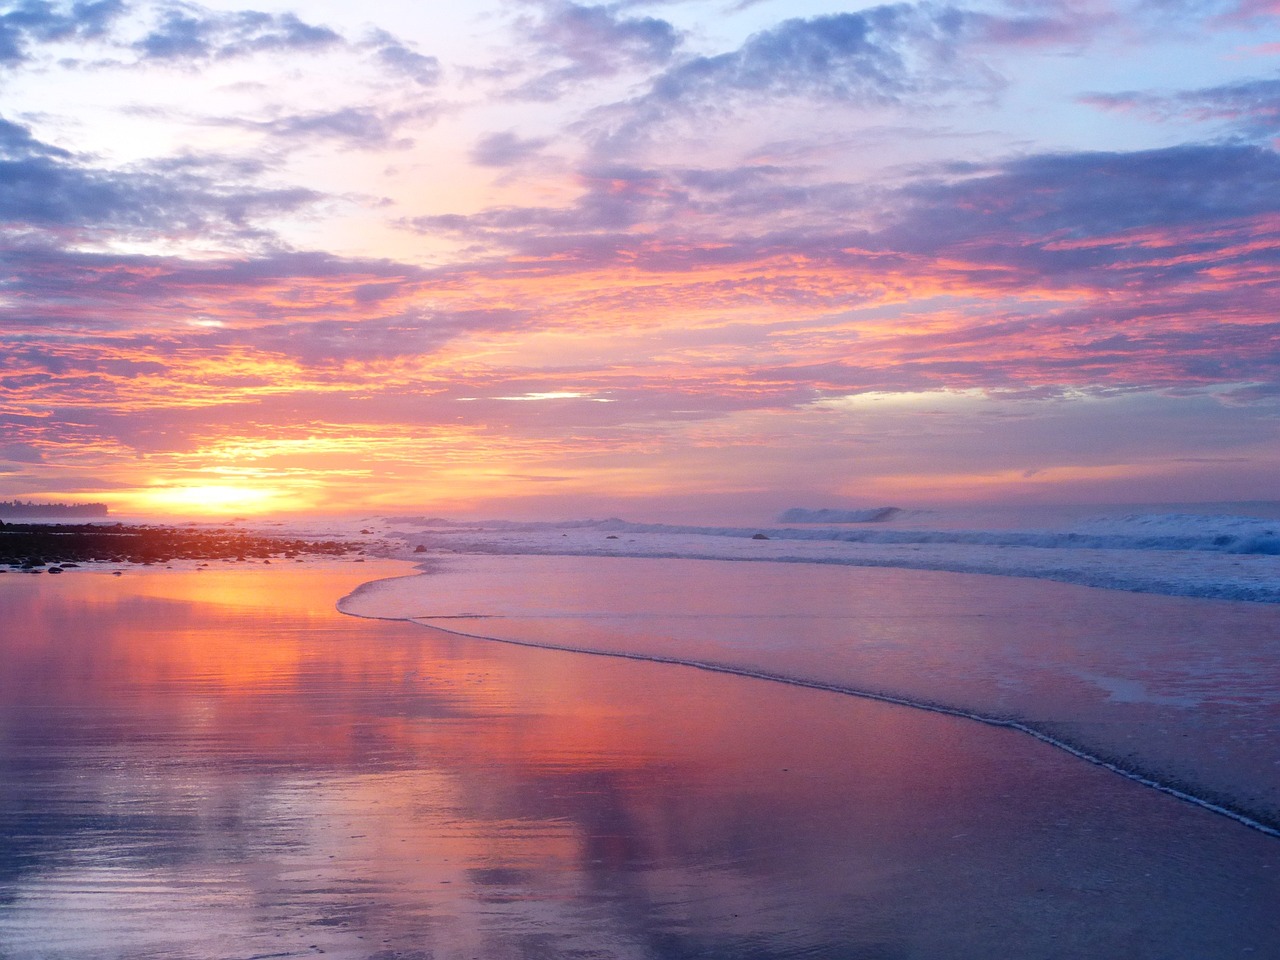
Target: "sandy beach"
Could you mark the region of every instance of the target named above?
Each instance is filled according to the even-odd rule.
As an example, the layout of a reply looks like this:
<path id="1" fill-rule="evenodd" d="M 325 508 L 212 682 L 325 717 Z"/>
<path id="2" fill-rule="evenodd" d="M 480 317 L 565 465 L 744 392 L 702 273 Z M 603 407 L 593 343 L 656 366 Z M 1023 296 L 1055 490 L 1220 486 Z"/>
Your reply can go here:
<path id="1" fill-rule="evenodd" d="M 1080 762 L 1018 734 L 910 709 L 669 665 L 613 660 L 466 639 L 416 624 L 365 620 L 336 613 L 335 601 L 365 581 L 412 572 L 408 564 L 313 562 L 195 569 L 72 570 L 62 577 L 0 576 L 0 608 L 20 629 L 4 633 L 2 830 L 8 840 L 0 865 L 0 953 L 9 958 L 332 956 L 357 958 L 574 956 L 608 958 L 747 957 L 1264 957 L 1280 943 L 1280 842 Z"/>
<path id="2" fill-rule="evenodd" d="M 426 576 L 369 584 L 339 604 L 347 613 L 402 618 L 460 633 L 549 647 L 685 662 L 738 673 L 757 674 L 958 712 L 993 722 L 1010 722 L 1139 777 L 1236 812 L 1274 833 L 1280 832 L 1280 771 L 1275 744 L 1280 741 L 1280 605 L 1140 594 L 1008 577 L 786 563 L 595 557 L 456 557 Z"/>

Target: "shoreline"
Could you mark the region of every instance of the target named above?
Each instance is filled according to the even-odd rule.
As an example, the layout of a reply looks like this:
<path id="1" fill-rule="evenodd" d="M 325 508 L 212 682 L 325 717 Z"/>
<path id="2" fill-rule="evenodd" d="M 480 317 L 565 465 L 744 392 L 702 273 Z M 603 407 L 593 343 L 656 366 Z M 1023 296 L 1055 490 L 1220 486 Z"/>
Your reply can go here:
<path id="1" fill-rule="evenodd" d="M 1151 766 L 1127 761 L 1121 754 L 1055 730 L 1024 714 L 988 710 L 954 698 L 922 696 L 906 690 L 857 682 L 834 682 L 814 677 L 685 656 L 613 650 L 459 630 L 441 621 L 482 618 L 483 614 L 439 616 L 380 616 L 350 611 L 345 603 L 387 581 L 376 578 L 365 581 L 343 597 L 331 598 L 334 610 L 349 617 L 410 622 L 465 638 L 562 652 L 669 664 L 885 702 L 1016 731 L 1132 781 L 1233 820 L 1269 836 L 1280 838 L 1280 818 L 1274 809 L 1260 809 Z M 303 562 L 303 558 L 324 557 L 344 564 L 364 563 L 367 544 L 337 540 L 304 539 L 224 528 L 201 529 L 117 524 L 111 525 L 5 524 L 0 530 L 0 543 L 11 547 L 0 551 L 0 562 L 17 571 L 58 573 L 81 564 L 121 563 L 147 567 L 173 561 L 271 562 L 272 558 Z M 447 555 L 384 556 L 380 559 L 412 565 L 415 572 L 390 579 L 397 580 L 438 573 Z M 897 567 L 885 569 L 955 576 L 976 575 L 962 571 Z M 734 563 L 734 559 L 722 557 L 649 558 L 669 561 Z M 21 548 L 34 542 L 55 560 L 31 559 Z M 778 557 L 772 561 L 788 567 L 802 561 Z M 647 558 L 623 555 L 614 559 L 643 561 Z M 529 554 L 514 554 L 510 560 L 533 559 Z M 845 566 L 819 563 L 819 567 Z M 77 560 L 62 561 L 68 554 Z"/>
<path id="2" fill-rule="evenodd" d="M 427 620 L 404 620 L 464 639 L 507 644 L 526 648 L 684 667 L 716 674 L 780 684 L 898 706 L 976 723 L 984 726 L 1016 732 L 1125 779 L 1211 813 L 1224 817 L 1270 837 L 1280 839 L 1280 819 L 1199 796 L 1186 787 L 1156 779 L 1157 774 L 1124 764 L 1117 759 L 1106 757 L 1048 733 L 1020 718 L 994 716 L 925 700 L 798 677 L 676 657 L 666 657 L 526 641 L 455 630 L 440 625 L 441 617 Z"/>
<path id="3" fill-rule="evenodd" d="M 1275 736 L 1275 718 L 1260 703 L 1275 702 L 1273 661 L 1266 639 L 1279 624 L 1272 606 L 1113 592 L 1092 599 L 1092 587 L 949 572 L 824 566 L 822 582 L 786 563 L 772 571 L 724 560 L 548 557 L 462 557 L 436 581 L 419 574 L 363 584 L 338 602 L 339 612 L 368 619 L 409 622 L 457 636 L 547 650 L 676 665 L 886 702 L 1019 732 L 1132 781 L 1280 839 L 1280 783 L 1257 744 Z M 724 603 L 697 600 L 681 608 L 681 582 L 711 582 Z M 568 603 L 552 593 L 559 582 L 576 585 Z M 825 608 L 810 605 L 819 597 L 835 598 Z M 770 596 L 775 580 L 786 597 Z"/>
<path id="4" fill-rule="evenodd" d="M 417 625 L 367 622 L 337 612 L 332 597 L 405 563 L 317 558 L 308 564 L 147 567 L 121 582 L 99 567 L 69 578 L 0 577 L 4 609 L 29 627 L 6 634 L 0 708 L 10 780 L 0 795 L 0 817 L 20 843 L 0 884 L 0 953 L 27 960 L 46 955 L 99 956 L 104 932 L 114 950 L 140 956 L 413 955 L 506 957 L 582 953 L 610 957 L 909 955 L 934 960 L 986 960 L 995 942 L 1020 957 L 1122 956 L 1138 936 L 1153 954 L 1225 959 L 1280 944 L 1272 842 L 1013 733 L 934 713 L 655 663 L 629 663 L 471 640 Z"/>

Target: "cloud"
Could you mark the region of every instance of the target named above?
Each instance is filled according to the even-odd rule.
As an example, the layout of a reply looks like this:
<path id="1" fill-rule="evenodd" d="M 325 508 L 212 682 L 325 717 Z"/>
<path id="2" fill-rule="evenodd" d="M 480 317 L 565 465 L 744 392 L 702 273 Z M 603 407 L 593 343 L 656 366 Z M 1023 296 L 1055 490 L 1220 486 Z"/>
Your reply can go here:
<path id="1" fill-rule="evenodd" d="M 1280 380 L 1270 382 L 1250 384 L 1227 391 L 1222 397 L 1223 401 L 1231 405 L 1280 405 Z"/>
<path id="2" fill-rule="evenodd" d="M 1222 245 L 1213 234 L 1220 225 L 1244 219 L 1280 215 L 1280 156 L 1266 149 L 1240 145 L 1189 145 L 1149 151 L 1046 154 L 1021 158 L 986 169 L 962 163 L 949 165 L 950 178 L 921 182 L 901 190 L 898 201 L 906 214 L 880 234 L 881 242 L 912 253 L 938 253 L 964 246 L 998 257 L 996 262 L 1018 262 L 1017 249 L 1035 249 L 1039 266 L 1050 267 L 1053 260 L 1077 266 L 1093 264 L 1111 270 L 1124 267 L 1127 257 L 1142 262 L 1152 248 L 1164 245 L 1160 238 L 1176 246 L 1178 230 L 1203 230 L 1210 245 Z"/>
<path id="3" fill-rule="evenodd" d="M 623 155 L 671 122 L 699 123 L 745 114 L 758 117 L 772 107 L 797 100 L 855 108 L 938 109 L 976 98 L 987 101 L 1002 87 L 1003 81 L 978 53 L 982 34 L 993 31 L 991 17 L 981 24 L 971 15 L 955 8 L 901 3 L 868 8 L 860 11 L 790 19 L 752 35 L 736 50 L 681 58 L 653 77 L 639 96 L 595 109 L 583 123 L 601 153 Z"/>
<path id="4" fill-rule="evenodd" d="M 1226 11 L 1221 14 L 1220 21 L 1228 25 L 1244 25 L 1255 27 L 1262 21 L 1280 17 L 1280 0 L 1234 0 Z"/>
<path id="5" fill-rule="evenodd" d="M 491 134 L 481 138 L 475 145 L 471 153 L 471 161 L 479 166 L 500 167 L 509 167 L 514 166 L 536 155 L 549 141 L 543 138 L 521 138 L 512 132 L 508 131 Z"/>
<path id="6" fill-rule="evenodd" d="M 406 221 L 414 230 L 452 233 L 477 245 L 470 258 L 437 268 L 281 249 L 262 225 L 322 198 L 306 189 L 264 190 L 262 161 L 184 156 L 118 170 L 43 142 L 21 123 L 0 119 L 0 219 L 23 227 L 6 249 L 3 314 L 9 349 L 0 371 L 10 402 L 66 411 L 146 402 L 197 407 L 270 403 L 342 418 L 341 401 L 360 394 L 389 418 L 401 402 L 429 417 L 446 417 L 443 399 L 580 393 L 619 401 L 576 417 L 621 424 L 636 413 L 694 419 L 726 411 L 793 407 L 823 396 L 908 390 L 1098 391 L 1254 383 L 1260 396 L 1280 369 L 1274 308 L 1280 242 L 1280 159 L 1269 150 L 1238 144 L 1188 145 L 1151 151 L 1050 153 L 916 168 L 885 185 L 820 179 L 817 169 L 765 164 L 699 168 L 610 161 L 590 152 L 578 172 L 576 199 L 559 206 L 535 203 Z M 752 37 L 734 53 L 668 65 L 645 97 L 678 110 L 780 97 L 907 99 L 930 83 L 925 64 L 971 76 L 953 56 L 977 29 L 931 8 L 886 8 L 784 23 Z M 512 350 L 509 335 L 626 329 L 656 330 L 642 365 L 617 361 L 610 343 L 579 364 L 531 360 L 536 376 L 501 369 L 436 367 L 452 343 L 490 337 Z M 362 146 L 393 146 L 400 115 L 335 108 L 230 122 L 294 140 L 323 137 Z M 114 239 L 152 234 L 241 237 L 254 256 L 201 261 L 92 252 L 63 245 L 79 230 Z M 470 156 L 479 165 L 509 168 L 537 154 L 547 142 L 506 131 L 480 138 Z M 1219 104 L 1244 99 L 1241 86 L 1209 92 Z M 399 49 L 381 34 L 361 51 Z M 874 309 L 896 310 L 894 323 L 867 318 Z M 425 382 L 433 399 L 405 400 Z M 546 20 L 578 9 L 548 6 Z"/>
<path id="7" fill-rule="evenodd" d="M 30 60 L 38 43 L 64 45 L 53 51 L 61 68 L 97 72 L 113 69 L 150 68 L 204 69 L 212 63 L 259 56 L 267 67 L 287 57 L 327 55 L 327 60 L 314 60 L 309 70 L 325 68 L 349 74 L 350 103 L 273 105 L 264 96 L 260 106 L 232 115 L 189 115 L 180 110 L 124 104 L 120 108 L 134 118 L 254 130 L 283 144 L 330 140 L 361 149 L 403 149 L 413 142 L 398 133 L 406 124 L 435 117 L 436 105 L 422 100 L 422 89 L 437 86 L 442 71 L 438 59 L 422 54 L 386 30 L 373 30 L 357 42 L 326 26 L 309 23 L 290 13 L 267 13 L 250 9 L 217 11 L 189 2 L 140 3 L 128 8 L 116 0 L 59 7 L 37 0 L 29 0 L 0 18 L 0 65 Z M 80 46 L 93 39 L 105 53 L 91 60 Z M 16 147 L 12 131 L 0 129 L 0 146 Z M 197 112 L 204 105 L 197 99 L 190 108 Z M 280 96 L 288 97 L 288 84 L 284 84 Z M 406 97 L 405 82 L 413 84 Z"/>
<path id="8" fill-rule="evenodd" d="M 422 87 L 430 87 L 438 84 L 441 74 L 441 66 L 438 58 L 418 53 L 388 32 L 381 30 L 376 30 L 365 45 L 373 51 L 376 59 L 385 67 L 393 72 L 409 78 Z"/>
<path id="9" fill-rule="evenodd" d="M 406 124 L 434 115 L 434 105 L 419 105 L 405 109 L 388 109 L 369 104 L 326 110 L 301 113 L 282 112 L 278 115 L 262 119 L 239 117 L 220 117 L 203 119 L 204 124 L 254 131 L 282 143 L 303 143 L 320 140 L 335 141 L 352 148 L 368 150 L 389 149 L 405 149 L 413 145 L 413 139 L 398 135 Z"/>
<path id="10" fill-rule="evenodd" d="M 1050 48 L 1078 50 L 1099 40 L 1121 34 L 1129 44 L 1182 29 L 1211 30 L 1208 20 L 1221 7 L 1193 3 L 1177 12 L 1145 1 L 1014 0 L 980 10 L 934 3 L 889 3 L 854 11 L 788 19 L 748 37 L 736 50 L 677 58 L 648 81 L 646 91 L 629 100 L 596 108 L 582 126 L 594 135 L 599 150 L 624 153 L 665 123 L 680 120 L 698 122 L 750 113 L 758 117 L 772 105 L 798 100 L 843 107 L 938 111 L 971 102 L 993 103 L 1008 82 L 994 67 L 993 53 L 1007 57 Z"/>
<path id="11" fill-rule="evenodd" d="M 94 39 L 104 36 L 127 9 L 122 0 L 92 0 L 68 4 L 44 2 L 44 0 L 23 0 L 0 14 L 0 65 L 13 65 L 28 60 L 30 44 Z"/>
<path id="12" fill-rule="evenodd" d="M 913 259 L 945 256 L 951 263 L 971 262 L 975 271 L 1006 272 L 1010 283 L 1029 282 L 1031 277 L 1075 283 L 1083 272 L 1094 271 L 1097 283 L 1111 282 L 1125 269 L 1148 273 L 1156 283 L 1198 271 L 1266 262 L 1272 255 L 1251 230 L 1267 237 L 1280 226 L 1280 156 L 1262 148 L 1228 144 L 1183 146 L 1149 151 L 1039 154 L 986 165 L 946 163 L 902 186 L 889 188 L 845 183 L 797 183 L 785 168 L 755 166 L 721 169 L 655 168 L 618 164 L 592 164 L 580 171 L 581 194 L 565 207 L 496 207 L 470 216 L 448 215 L 416 218 L 405 225 L 424 231 L 450 231 L 529 256 L 552 257 L 572 269 L 571 251 L 590 238 L 596 242 L 586 262 L 644 263 L 655 242 L 683 243 L 689 270 L 711 263 L 789 251 L 818 261 L 846 263 L 858 257 Z"/>
<path id="13" fill-rule="evenodd" d="M 64 150 L 40 142 L 24 126 L 0 119 L 0 221 L 21 232 L 107 229 L 123 235 L 158 232 L 165 236 L 178 236 L 217 228 L 244 235 L 254 233 L 256 218 L 297 210 L 319 198 L 315 192 L 301 188 L 262 189 L 247 182 L 231 183 L 207 175 L 194 165 L 164 164 L 119 170 L 96 168 Z"/>
<path id="14" fill-rule="evenodd" d="M 604 317 L 722 316 L 741 310 L 793 317 L 902 304 L 900 324 L 869 320 L 875 335 L 859 332 L 860 320 L 830 321 L 831 333 L 791 337 L 785 324 L 743 327 L 744 342 L 803 357 L 824 350 L 856 354 L 860 361 L 718 371 L 705 385 L 741 380 L 740 403 L 794 402 L 808 391 L 971 389 L 1124 389 L 1271 381 L 1280 369 L 1274 304 L 1280 292 L 1280 156 L 1245 145 L 1191 145 L 1152 151 L 1055 153 L 1017 157 L 993 164 L 947 163 L 903 186 L 874 188 L 844 183 L 799 184 L 781 168 L 669 169 L 597 164 L 582 171 L 583 194 L 566 207 L 498 207 L 473 216 L 421 218 L 418 230 L 452 230 L 495 251 L 492 261 L 473 264 L 475 284 L 541 282 L 555 290 L 555 276 L 583 278 L 563 286 L 584 292 L 554 300 L 559 323 L 598 323 Z M 738 356 L 726 327 L 719 348 Z M 580 389 L 606 389 L 606 382 L 581 379 Z M 931 304 L 940 297 L 956 299 L 954 309 Z"/>
<path id="15" fill-rule="evenodd" d="M 1017 4 L 1012 12 L 994 14 L 971 10 L 963 12 L 964 32 L 970 41 L 979 45 L 1036 49 L 1055 47 L 1079 47 L 1094 39 L 1104 30 L 1113 30 L 1126 22 L 1119 12 L 1108 4 L 1078 6 L 1051 0 L 1047 2 Z"/>
<path id="16" fill-rule="evenodd" d="M 669 22 L 657 18 L 620 16 L 612 7 L 582 5 L 564 0 L 550 0 L 539 4 L 539 16 L 521 18 L 517 26 L 523 38 L 532 42 L 536 49 L 531 58 L 533 62 L 568 61 L 565 65 L 544 71 L 524 82 L 510 94 L 514 99 L 555 101 L 586 81 L 613 76 L 628 70 L 653 68 L 667 63 L 680 42 L 680 35 Z"/>
<path id="17" fill-rule="evenodd" d="M 526 324 L 529 318 L 525 312 L 497 308 L 485 310 L 429 311 L 413 309 L 391 316 L 376 316 L 360 319 L 322 319 L 262 326 L 246 330 L 212 334 L 200 339 L 205 342 L 236 343 L 293 360 L 306 367 L 316 368 L 407 357 L 428 357 L 459 336 L 475 332 L 509 330 Z"/>
<path id="18" fill-rule="evenodd" d="M 604 262 L 626 250 L 628 263 L 645 262 L 638 245 L 648 235 L 664 233 L 674 241 L 673 224 L 680 224 L 680 237 L 689 238 L 689 233 L 718 230 L 741 231 L 758 229 L 758 218 L 768 218 L 771 230 L 782 230 L 794 219 L 811 224 L 816 231 L 838 211 L 850 211 L 859 192 L 841 184 L 798 185 L 789 181 L 785 169 L 761 164 L 729 169 L 655 168 L 619 163 L 590 163 L 579 172 L 578 181 L 583 190 L 572 204 L 560 207 L 496 207 L 470 216 L 434 215 L 410 219 L 403 225 L 422 232 L 449 231 L 475 241 L 497 244 L 532 257 L 561 258 L 580 250 L 594 262 Z M 632 229 L 646 224 L 641 234 L 629 236 Z M 692 250 L 693 255 L 715 256 L 709 251 Z M 721 244 L 730 239 L 722 233 L 715 238 Z"/>
<path id="19" fill-rule="evenodd" d="M 964 18 L 954 11 L 901 4 L 806 19 L 794 18 L 750 37 L 740 49 L 729 53 L 689 59 L 660 74 L 643 100 L 651 105 L 716 105 L 728 97 L 805 97 L 865 104 L 892 103 L 927 92 L 940 92 L 957 83 L 974 82 L 973 65 L 959 63 L 954 55 L 964 27 Z"/>
<path id="20" fill-rule="evenodd" d="M 750 167 L 722 170 L 660 169 L 598 164 L 582 171 L 583 193 L 566 207 L 499 207 L 470 216 L 432 216 L 411 222 L 419 230 L 448 230 L 527 255 L 566 258 L 577 248 L 594 263 L 626 253 L 626 263 L 641 264 L 653 256 L 657 239 L 682 242 L 690 270 L 715 261 L 791 251 L 821 262 L 846 262 L 850 248 L 881 259 L 945 255 L 991 274 L 1006 271 L 1008 283 L 1028 282 L 1031 276 L 1075 282 L 1082 271 L 1098 271 L 1097 281 L 1130 267 L 1160 278 L 1254 260 L 1266 253 L 1251 249 L 1213 256 L 1224 244 L 1214 233 L 1240 220 L 1280 214 L 1280 159 L 1268 150 L 1223 144 L 1123 153 L 1050 154 L 1019 158 L 986 167 L 960 163 L 940 167 L 937 175 L 889 190 L 839 183 L 796 184 L 783 169 Z M 1179 253 L 1179 257 L 1157 268 L 1153 260 Z"/>
<path id="21" fill-rule="evenodd" d="M 226 59 L 263 53 L 314 51 L 339 44 L 343 39 L 330 28 L 306 23 L 292 13 L 272 14 L 250 10 L 218 12 L 187 3 L 171 3 L 162 8 L 160 22 L 132 47 L 145 60 L 171 61 L 176 60 L 190 61 Z"/>
<path id="22" fill-rule="evenodd" d="M 3 481 L 0 485 L 0 493 L 7 497 L 25 498 L 29 496 L 39 499 L 61 492 L 80 494 L 86 491 L 103 491 L 125 489 L 132 485 L 89 474 L 68 476 L 57 476 L 50 473 L 16 473 L 0 470 Z"/>
<path id="23" fill-rule="evenodd" d="M 0 306 L 8 335 L 50 336 L 59 329 L 110 331 L 184 330 L 189 337 L 199 335 L 187 320 L 216 321 L 229 330 L 272 322 L 373 316 L 390 312 L 388 301 L 409 298 L 426 285 L 431 274 L 423 269 L 386 260 L 341 258 L 327 253 L 261 249 L 243 258 L 191 259 L 60 249 L 51 245 L 11 245 L 6 254 L 3 280 L 10 301 Z"/>
<path id="24" fill-rule="evenodd" d="M 28 159 L 36 157 L 65 159 L 72 157 L 68 151 L 43 143 L 35 138 L 28 127 L 12 122 L 0 117 L 0 157 L 11 160 Z"/>
<path id="25" fill-rule="evenodd" d="M 305 21 L 292 13 L 271 13 L 255 10 L 214 10 L 194 3 L 165 0 L 127 4 L 121 0 L 91 0 L 69 4 L 25 0 L 0 16 L 0 66 L 15 66 L 31 59 L 37 45 L 100 42 L 107 50 L 126 55 L 127 60 L 115 62 L 105 59 L 82 61 L 71 51 L 60 51 L 64 66 L 125 67 L 139 65 L 202 66 L 214 62 L 264 55 L 317 54 L 335 51 L 363 52 L 386 73 L 425 88 L 438 84 L 442 68 L 437 58 L 419 53 L 408 44 L 385 30 L 373 30 L 362 41 L 351 40 L 330 27 Z M 145 23 L 141 37 L 135 32 L 138 22 Z"/>
<path id="26" fill-rule="evenodd" d="M 1109 110 L 1132 112 L 1158 122 L 1223 122 L 1231 130 L 1254 141 L 1280 137 L 1280 78 L 1262 78 L 1195 90 L 1167 93 L 1146 92 L 1098 93 L 1082 96 L 1081 101 Z"/>
<path id="27" fill-rule="evenodd" d="M 176 407 L 193 401 L 242 402 L 254 391 L 304 393 L 337 379 L 357 391 L 370 389 L 363 375 L 323 373 L 409 357 L 421 363 L 461 336 L 517 330 L 532 322 L 532 312 L 499 305 L 422 307 L 421 299 L 442 280 L 432 271 L 384 260 L 345 259 L 322 253 L 261 252 L 251 258 L 205 261 L 19 248 L 7 260 L 10 272 L 0 277 L 11 300 L 0 308 L 0 320 L 6 331 L 6 349 L 0 357 L 0 385 L 10 402 L 41 405 L 105 403 L 160 389 Z"/>
<path id="28" fill-rule="evenodd" d="M 6 461 L 12 463 L 39 463 L 43 461 L 43 455 L 39 449 L 31 444 L 21 443 L 0 444 L 0 461 Z"/>

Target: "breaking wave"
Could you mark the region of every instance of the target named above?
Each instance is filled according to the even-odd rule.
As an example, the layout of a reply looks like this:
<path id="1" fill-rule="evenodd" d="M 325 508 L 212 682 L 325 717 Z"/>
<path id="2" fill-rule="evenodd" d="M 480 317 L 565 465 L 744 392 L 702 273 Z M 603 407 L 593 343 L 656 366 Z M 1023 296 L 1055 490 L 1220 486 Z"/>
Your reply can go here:
<path id="1" fill-rule="evenodd" d="M 783 512 L 779 517 L 779 523 L 795 523 L 816 524 L 833 523 L 840 524 L 863 523 L 881 523 L 902 515 L 905 511 L 896 507 L 884 507 L 858 510 L 812 509 L 793 507 Z"/>
<path id="2" fill-rule="evenodd" d="M 417 552 L 621 556 L 770 561 L 910 568 L 1048 579 L 1090 586 L 1150 593 L 1280 603 L 1280 517 L 1219 514 L 1125 512 L 1065 515 L 1045 511 L 1024 513 L 1015 519 L 884 507 L 846 511 L 793 508 L 774 526 L 721 526 L 632 522 L 618 518 L 559 521 L 459 521 L 433 517 L 386 517 L 385 534 Z"/>

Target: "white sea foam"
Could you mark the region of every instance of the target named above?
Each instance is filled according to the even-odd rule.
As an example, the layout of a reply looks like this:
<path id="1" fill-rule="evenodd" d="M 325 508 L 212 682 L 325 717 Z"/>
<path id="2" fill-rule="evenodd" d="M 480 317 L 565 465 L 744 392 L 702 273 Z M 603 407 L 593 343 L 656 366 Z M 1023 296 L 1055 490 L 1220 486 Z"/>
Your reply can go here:
<path id="1" fill-rule="evenodd" d="M 414 550 L 449 553 L 656 557 L 876 566 L 1028 577 L 1136 592 L 1274 603 L 1280 602 L 1280 516 L 1267 516 L 1269 504 L 1262 504 L 1259 515 L 1088 509 L 997 511 L 896 511 L 885 508 L 837 512 L 796 508 L 784 514 L 790 523 L 755 526 L 710 526 L 639 523 L 615 518 L 548 522 L 466 521 L 406 516 L 377 520 L 377 532 L 394 555 L 411 555 Z M 796 518 L 825 518 L 825 522 L 797 523 Z"/>

